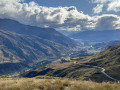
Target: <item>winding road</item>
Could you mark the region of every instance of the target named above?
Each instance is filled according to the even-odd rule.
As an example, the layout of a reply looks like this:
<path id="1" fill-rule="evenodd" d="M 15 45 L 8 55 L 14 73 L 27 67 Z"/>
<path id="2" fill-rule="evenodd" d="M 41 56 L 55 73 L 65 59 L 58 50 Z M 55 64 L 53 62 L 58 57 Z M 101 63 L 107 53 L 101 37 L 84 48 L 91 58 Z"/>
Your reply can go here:
<path id="1" fill-rule="evenodd" d="M 105 68 L 100 67 L 96 66 L 83 64 L 79 64 L 76 62 L 73 63 L 76 64 L 89 67 L 94 67 L 100 69 L 101 69 L 101 74 L 102 72 L 105 76 L 114 81 L 120 81 L 112 77 L 105 72 L 106 71 Z"/>

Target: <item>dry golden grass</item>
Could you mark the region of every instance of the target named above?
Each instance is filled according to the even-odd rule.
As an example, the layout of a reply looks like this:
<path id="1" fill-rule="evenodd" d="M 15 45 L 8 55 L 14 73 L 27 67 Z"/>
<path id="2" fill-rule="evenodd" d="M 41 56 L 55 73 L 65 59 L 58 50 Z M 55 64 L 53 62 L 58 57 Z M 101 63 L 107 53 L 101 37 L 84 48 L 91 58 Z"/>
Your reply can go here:
<path id="1" fill-rule="evenodd" d="M 90 81 L 80 81 L 74 80 L 62 79 L 58 78 L 54 79 L 47 79 L 31 78 L 0 78 L 0 90 L 120 90 L 120 84 L 118 83 L 98 83 Z"/>

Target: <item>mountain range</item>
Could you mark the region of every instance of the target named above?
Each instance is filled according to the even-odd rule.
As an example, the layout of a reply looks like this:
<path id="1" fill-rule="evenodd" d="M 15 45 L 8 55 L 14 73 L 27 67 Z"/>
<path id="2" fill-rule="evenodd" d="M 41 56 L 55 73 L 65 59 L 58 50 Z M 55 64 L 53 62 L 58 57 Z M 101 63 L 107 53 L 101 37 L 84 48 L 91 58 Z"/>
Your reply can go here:
<path id="1" fill-rule="evenodd" d="M 83 80 L 91 80 L 99 82 L 108 81 L 112 81 L 102 73 L 100 68 L 92 67 L 95 66 L 100 67 L 105 69 L 105 72 L 112 77 L 117 79 L 118 80 L 120 79 L 119 74 L 120 62 L 119 58 L 120 52 L 120 46 L 119 41 L 113 41 L 108 44 L 103 44 L 107 46 L 106 47 L 110 46 L 109 48 L 95 55 L 86 58 L 82 58 L 72 61 L 74 62 L 69 62 L 60 64 L 46 65 L 52 62 L 50 60 L 56 59 L 60 57 L 65 56 L 70 54 L 72 49 L 76 48 L 76 42 L 68 37 L 51 28 L 44 28 L 26 25 L 20 23 L 16 21 L 8 19 L 0 19 L 0 75 L 8 74 L 12 74 L 16 72 L 20 72 L 32 68 L 37 68 L 37 69 L 30 71 L 27 73 L 23 74 L 23 76 L 28 77 L 33 77 L 41 75 L 51 76 L 58 77 L 62 77 L 73 78 Z M 115 30 L 117 31 L 109 30 L 111 31 L 85 31 L 69 36 L 75 39 L 80 39 L 84 41 L 103 42 L 103 43 L 110 40 L 118 40 L 119 38 L 118 33 L 119 35 L 120 31 Z M 99 45 L 96 45 L 96 48 L 99 47 L 100 43 Z M 87 65 L 89 66 L 84 66 Z"/>
<path id="2" fill-rule="evenodd" d="M 82 41 L 95 42 L 107 42 L 116 40 L 120 40 L 120 30 L 105 30 L 99 31 L 101 30 L 97 31 L 99 30 L 92 31 L 92 30 L 87 31 L 89 30 L 85 31 L 81 31 L 68 35 L 68 36 L 72 38 L 81 40 Z"/>
<path id="3" fill-rule="evenodd" d="M 52 28 L 44 28 L 32 26 L 22 24 L 16 21 L 9 19 L 0 19 L 0 29 L 9 31 L 14 32 L 20 34 L 26 35 L 37 36 L 41 38 L 50 40 L 64 45 L 68 47 L 73 47 L 75 46 L 75 42 L 66 36 L 60 33 L 54 29 Z"/>
<path id="4" fill-rule="evenodd" d="M 93 45 L 92 46 L 96 49 L 102 49 L 102 50 L 106 49 L 111 46 L 118 44 L 120 44 L 120 40 L 114 40 L 116 41 L 104 42 L 97 43 Z"/>
<path id="5" fill-rule="evenodd" d="M 44 60 L 46 60 L 50 58 L 55 58 L 69 54 L 71 49 L 74 48 L 75 48 L 76 44 L 74 41 L 69 38 L 58 32 L 54 29 L 50 28 L 42 28 L 33 26 L 25 25 L 22 24 L 16 21 L 8 19 L 0 19 L 0 57 L 0 74 L 7 74 L 22 70 L 23 69 L 29 68 L 33 66 L 43 60 L 45 59 L 42 58 L 47 58 Z"/>

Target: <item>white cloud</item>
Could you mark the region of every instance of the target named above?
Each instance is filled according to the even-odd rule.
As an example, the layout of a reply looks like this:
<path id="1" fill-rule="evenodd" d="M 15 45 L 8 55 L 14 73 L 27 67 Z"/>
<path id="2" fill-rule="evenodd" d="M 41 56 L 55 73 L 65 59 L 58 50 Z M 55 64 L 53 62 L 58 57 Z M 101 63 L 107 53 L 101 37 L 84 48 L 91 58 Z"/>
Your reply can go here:
<path id="1" fill-rule="evenodd" d="M 116 23 L 120 21 L 120 17 L 116 15 L 101 15 L 103 16 L 99 16 L 95 27 L 96 30 L 112 30 L 117 29 L 117 28 L 120 23 Z"/>
<path id="2" fill-rule="evenodd" d="M 102 6 L 106 8 L 106 11 L 110 12 L 109 11 L 119 12 L 120 10 L 120 0 L 92 0 L 92 3 L 96 3 L 98 5 L 96 7 L 100 5 L 104 5 Z M 94 7 L 93 11 L 95 9 Z M 95 13 L 96 13 L 96 12 L 95 11 Z"/>
<path id="3" fill-rule="evenodd" d="M 94 13 L 98 13 L 102 12 L 103 6 L 102 4 L 98 4 L 97 6 L 93 8 Z"/>
<path id="4" fill-rule="evenodd" d="M 108 5 L 107 11 L 112 11 L 119 12 L 120 10 L 120 1 L 116 0 L 117 1 L 112 2 L 111 1 Z"/>
<path id="5" fill-rule="evenodd" d="M 0 0 L 0 18 L 7 18 L 16 20 L 24 24 L 33 25 L 33 26 L 46 27 L 58 28 L 62 27 L 66 27 L 72 29 L 70 28 L 75 28 L 75 31 L 78 27 L 78 24 L 83 30 L 88 25 L 91 18 L 90 16 L 86 15 L 85 16 L 82 12 L 78 12 L 78 11 L 75 6 L 67 7 L 55 7 L 57 8 L 49 7 L 50 8 L 46 7 L 40 6 L 34 2 L 26 3 L 20 3 L 20 0 L 9 0 L 9 3 L 8 0 Z"/>
<path id="6" fill-rule="evenodd" d="M 116 15 L 110 15 L 94 16 L 92 17 L 88 15 L 86 15 L 82 12 L 79 12 L 74 6 L 68 7 L 55 7 L 57 8 L 50 7 L 46 7 L 40 6 L 34 2 L 26 3 L 23 2 L 23 0 L 0 0 L 0 18 L 7 18 L 15 20 L 20 22 L 24 24 L 41 27 L 50 27 L 58 29 L 66 30 L 88 30 L 95 29 L 99 30 L 112 29 L 119 29 L 120 27 L 120 17 Z M 97 8 L 100 10 L 97 13 L 101 12 L 102 7 L 101 5 L 101 8 Z M 101 3 L 102 3 L 105 1 L 103 0 Z"/>
<path id="7" fill-rule="evenodd" d="M 101 3 L 102 4 L 103 3 L 104 4 L 108 2 L 112 1 L 114 0 L 92 0 L 92 3 Z"/>

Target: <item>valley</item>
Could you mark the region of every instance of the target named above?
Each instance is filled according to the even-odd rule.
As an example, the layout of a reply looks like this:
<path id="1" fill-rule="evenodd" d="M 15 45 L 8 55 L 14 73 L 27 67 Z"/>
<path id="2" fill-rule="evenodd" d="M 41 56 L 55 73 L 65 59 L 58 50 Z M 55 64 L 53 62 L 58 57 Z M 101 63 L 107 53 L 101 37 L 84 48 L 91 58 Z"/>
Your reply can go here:
<path id="1" fill-rule="evenodd" d="M 28 77 L 32 77 L 44 75 L 48 76 L 61 77 L 71 78 L 79 80 L 90 80 L 98 82 L 111 81 L 115 81 L 120 80 L 119 74 L 119 48 L 120 44 L 113 46 L 92 56 L 82 57 L 83 58 L 78 57 L 74 59 L 67 58 L 61 59 L 65 61 L 61 63 L 55 63 L 41 67 L 25 74 L 22 76 Z M 67 61 L 68 60 L 70 61 Z"/>
<path id="2" fill-rule="evenodd" d="M 120 90 L 120 0 L 0 0 L 0 90 Z"/>
<path id="3" fill-rule="evenodd" d="M 113 56 L 112 60 L 116 60 L 115 56 L 116 57 L 120 57 L 115 55 L 120 52 L 118 51 L 119 47 L 114 49 L 116 50 L 111 52 L 108 50 L 112 48 L 113 47 L 108 47 L 114 45 L 119 44 L 119 41 L 103 42 L 89 42 L 85 41 L 83 42 L 79 42 L 75 40 L 65 36 L 53 30 L 56 35 L 54 33 L 54 39 L 52 33 L 50 33 L 49 37 L 45 37 L 43 38 L 42 34 L 38 34 L 39 29 L 41 33 L 47 32 L 49 31 L 45 30 L 42 32 L 42 28 L 38 29 L 38 27 L 36 27 L 26 26 L 19 23 L 18 22 L 5 19 L 5 21 L 11 22 L 13 24 L 19 25 L 23 28 L 20 29 L 25 29 L 27 27 L 29 28 L 30 32 L 31 33 L 26 33 L 29 32 L 25 30 L 21 32 L 20 30 L 15 28 L 11 25 L 6 27 L 6 26 L 1 28 L 6 30 L 0 30 L 0 37 L 1 41 L 0 43 L 1 47 L 0 48 L 1 52 L 0 69 L 1 73 L 0 74 L 2 76 L 8 77 L 6 76 L 13 77 L 34 77 L 43 75 L 47 76 L 58 77 L 62 77 L 75 79 L 80 80 L 91 80 L 96 82 L 111 81 L 115 81 L 119 80 L 119 75 L 118 77 L 119 72 L 113 71 L 112 70 L 113 67 L 119 68 L 119 64 L 118 63 L 114 65 L 111 61 L 110 57 L 104 55 Z M 37 32 L 32 35 L 31 36 L 32 32 L 31 29 L 35 28 L 33 29 L 37 28 Z M 62 39 L 58 40 L 58 38 L 65 37 L 64 41 L 62 41 Z M 11 28 L 13 29 L 7 30 L 7 29 L 8 27 L 13 27 Z M 114 53 L 114 52 L 118 52 L 114 54 L 113 55 L 109 53 Z M 104 62 L 100 59 L 104 59 L 105 58 Z M 2 24 L 3 26 L 8 22 L 5 22 L 5 24 Z M 0 21 L 4 22 L 4 19 Z M 108 62 L 108 66 L 106 66 L 107 64 Z M 112 63 L 111 65 L 110 67 L 110 63 Z M 104 44 L 103 46 L 101 45 Z M 113 78 L 116 77 L 115 79 Z"/>
<path id="4" fill-rule="evenodd" d="M 0 19 L 0 47 L 1 45 L 0 50 L 0 75 L 5 76 L 18 76 L 24 73 L 49 64 L 58 64 L 68 62 L 70 62 L 77 58 L 84 58 L 88 56 L 94 55 L 96 53 L 100 51 L 98 50 L 93 48 L 92 49 L 90 45 L 82 45 L 82 44 L 75 41 L 51 28 L 42 28 L 33 26 L 25 25 L 22 24 L 16 21 L 8 19 Z"/>

